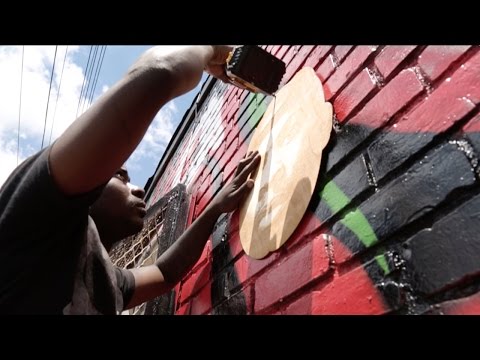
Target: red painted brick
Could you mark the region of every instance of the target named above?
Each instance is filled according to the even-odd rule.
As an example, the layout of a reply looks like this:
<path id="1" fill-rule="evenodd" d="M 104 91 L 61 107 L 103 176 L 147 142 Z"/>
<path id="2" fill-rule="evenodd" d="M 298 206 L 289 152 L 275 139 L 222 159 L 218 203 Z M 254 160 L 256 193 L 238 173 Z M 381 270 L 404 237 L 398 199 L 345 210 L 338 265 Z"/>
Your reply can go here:
<path id="1" fill-rule="evenodd" d="M 278 259 L 280 255 L 278 251 L 269 254 L 265 258 L 261 259 L 254 259 L 250 257 L 244 253 L 234 264 L 240 283 L 243 283 L 255 277 L 260 271 L 269 266 Z"/>
<path id="2" fill-rule="evenodd" d="M 304 241 L 307 236 L 319 228 L 322 224 L 320 220 L 309 210 L 307 210 L 301 221 L 298 225 L 295 230 L 287 241 L 284 246 L 290 251 L 292 247 L 296 246 L 303 241 Z"/>
<path id="3" fill-rule="evenodd" d="M 229 115 L 227 114 L 231 114 L 233 109 L 234 110 L 237 106 L 238 108 L 238 104 L 235 97 L 233 92 L 232 91 L 232 95 L 228 101 L 229 102 L 223 103 L 222 108 L 222 118 L 224 121 L 228 121 L 229 119 Z"/>
<path id="4" fill-rule="evenodd" d="M 243 252 L 243 247 L 242 247 L 239 235 L 238 229 L 235 231 L 229 231 L 229 244 L 231 253 L 233 258 L 235 257 L 242 252 Z"/>
<path id="5" fill-rule="evenodd" d="M 207 313 L 211 308 L 211 283 L 208 283 L 196 296 L 192 298 L 190 302 L 191 304 L 191 315 L 201 315 Z"/>
<path id="6" fill-rule="evenodd" d="M 224 180 L 224 184 L 226 184 L 230 183 L 233 179 L 234 172 L 232 171 L 230 175 L 228 177 L 224 177 L 223 182 Z"/>
<path id="7" fill-rule="evenodd" d="M 417 46 L 396 46 L 386 46 L 376 58 L 374 62 L 376 66 L 384 78 L 387 78 L 397 67 Z"/>
<path id="8" fill-rule="evenodd" d="M 223 166 L 228 163 L 228 162 L 238 150 L 239 139 L 238 132 L 237 135 L 227 148 L 220 160 L 220 165 Z"/>
<path id="9" fill-rule="evenodd" d="M 186 303 L 186 304 L 181 307 L 176 311 L 174 315 L 190 315 L 191 306 L 189 302 Z"/>
<path id="10" fill-rule="evenodd" d="M 213 182 L 211 190 L 212 194 L 212 196 L 216 196 L 216 195 L 223 186 L 224 185 L 223 180 L 224 180 L 223 177 L 224 173 L 221 171 L 219 171 Z"/>
<path id="11" fill-rule="evenodd" d="M 209 262 L 210 260 L 210 255 L 212 251 L 212 239 L 210 235 L 198 260 L 194 266 L 192 267 L 192 271 L 197 271 L 201 266 L 205 266 L 205 262 Z"/>
<path id="12" fill-rule="evenodd" d="M 412 69 L 408 69 L 402 71 L 394 78 L 369 101 L 362 110 L 349 121 L 350 124 L 360 124 L 375 128 L 383 125 L 394 115 L 400 110 L 412 99 L 422 91 L 423 87 Z"/>
<path id="13" fill-rule="evenodd" d="M 188 227 L 194 220 L 195 202 L 195 196 L 193 193 L 190 197 L 189 202 L 189 208 L 187 218 L 186 226 Z"/>
<path id="14" fill-rule="evenodd" d="M 242 291 L 245 298 L 246 307 L 247 311 L 247 314 L 253 314 L 253 299 L 252 295 L 253 293 L 252 288 L 253 290 L 253 285 L 249 285 L 249 286 L 243 289 Z"/>
<path id="15" fill-rule="evenodd" d="M 227 89 L 227 90 L 224 91 L 223 96 L 225 100 L 224 103 L 225 105 L 231 101 L 235 92 L 235 87 L 230 87 L 230 85 Z"/>
<path id="16" fill-rule="evenodd" d="M 287 307 L 286 309 L 282 311 L 282 314 L 287 315 L 310 315 L 312 312 L 312 295 L 311 293 L 307 293 L 299 299 L 298 299 Z"/>
<path id="17" fill-rule="evenodd" d="M 271 270 L 261 275 L 257 280 L 255 284 L 255 313 L 256 313 L 277 302 L 297 289 L 322 275 L 326 273 L 329 267 L 329 262 L 327 253 L 325 247 L 325 242 L 322 237 L 318 237 L 289 256 L 281 263 L 277 265 Z"/>
<path id="18" fill-rule="evenodd" d="M 276 57 L 285 61 L 284 58 L 285 55 L 290 48 L 291 46 L 286 45 L 282 45 L 279 50 L 275 54 Z"/>
<path id="19" fill-rule="evenodd" d="M 270 313 L 267 314 L 269 315 L 283 315 L 282 311 L 280 310 L 278 311 L 274 311 Z"/>
<path id="20" fill-rule="evenodd" d="M 463 131 L 467 133 L 472 132 L 480 132 L 480 115 L 478 115 L 469 120 L 469 122 L 463 127 Z"/>
<path id="21" fill-rule="evenodd" d="M 240 130 L 237 126 L 233 127 L 231 131 L 229 132 L 225 141 L 225 143 L 227 146 L 227 148 L 231 146 L 230 145 L 235 138 L 239 136 Z"/>
<path id="22" fill-rule="evenodd" d="M 232 105 L 230 108 L 229 112 L 227 113 L 227 117 L 229 120 L 228 126 L 230 127 L 234 124 L 236 123 L 236 116 L 235 116 L 239 109 L 239 105 L 237 101 L 234 100 Z"/>
<path id="23" fill-rule="evenodd" d="M 278 51 L 284 46 L 281 45 L 274 45 L 270 51 L 271 54 L 277 56 Z"/>
<path id="24" fill-rule="evenodd" d="M 353 46 L 336 46 L 334 50 L 335 53 L 339 62 L 341 63 L 346 56 L 347 54 Z"/>
<path id="25" fill-rule="evenodd" d="M 330 236 L 331 245 L 333 249 L 333 257 L 336 264 L 340 264 L 352 258 L 352 254 L 350 250 L 339 240 L 335 237 L 335 236 L 331 235 Z"/>
<path id="26" fill-rule="evenodd" d="M 226 163 L 224 171 L 225 177 L 227 179 L 229 179 L 232 174 L 236 169 L 241 159 L 244 158 L 245 154 L 246 147 L 244 147 L 245 151 L 244 149 L 242 152 L 240 148 L 227 163 Z"/>
<path id="27" fill-rule="evenodd" d="M 319 291 L 313 291 L 311 301 L 311 314 L 330 314 L 334 315 L 339 314 L 373 315 L 383 314 L 389 311 L 388 306 L 384 303 L 382 294 L 376 288 L 369 276 L 361 266 L 341 276 L 336 272 L 333 279 L 324 288 Z M 308 311 L 307 307 L 304 311 Z"/>
<path id="28" fill-rule="evenodd" d="M 229 219 L 228 230 L 228 237 L 229 241 L 230 251 L 232 255 L 232 258 L 235 258 L 239 253 L 243 251 L 239 236 L 239 210 L 235 210 L 231 215 Z"/>
<path id="29" fill-rule="evenodd" d="M 193 176 L 191 181 L 190 182 L 190 186 L 197 185 L 197 191 L 198 189 L 198 188 L 201 184 L 203 180 L 202 175 L 203 177 L 203 172 L 205 169 L 205 167 L 201 166 L 203 167 L 199 167 L 196 172 Z"/>
<path id="30" fill-rule="evenodd" d="M 357 70 L 362 67 L 365 62 L 370 54 L 371 54 L 376 50 L 377 46 L 358 46 L 349 54 L 344 62 L 340 65 L 338 69 L 328 80 L 325 85 L 325 98 L 328 100 L 337 93 L 337 92 L 350 78 L 353 73 Z"/>
<path id="31" fill-rule="evenodd" d="M 447 79 L 419 106 L 413 110 L 410 114 L 405 115 L 398 123 L 395 130 L 407 132 L 415 131 L 421 128 L 424 131 L 441 132 L 447 129 L 454 123 L 461 118 L 477 104 L 480 102 L 480 68 L 480 53 L 478 53 L 454 73 L 451 77 Z"/>
<path id="32" fill-rule="evenodd" d="M 220 141 L 218 146 L 215 150 L 213 154 L 211 156 L 212 160 L 212 164 L 215 164 L 218 159 L 219 161 L 222 157 L 226 150 L 226 146 L 225 141 Z"/>
<path id="33" fill-rule="evenodd" d="M 324 56 L 329 52 L 332 47 L 333 46 L 327 46 L 324 45 L 320 46 L 316 46 L 313 50 L 309 55 L 306 60 L 304 67 L 310 67 L 314 68 L 317 67 Z"/>
<path id="34" fill-rule="evenodd" d="M 182 281 L 182 285 L 180 295 L 180 303 L 184 302 L 193 295 L 200 291 L 210 280 L 211 266 L 210 262 L 206 262 L 202 266 L 192 273 L 190 275 L 186 280 Z"/>
<path id="35" fill-rule="evenodd" d="M 323 84 L 329 77 L 333 72 L 335 70 L 335 66 L 333 60 L 332 55 L 330 55 L 326 58 L 325 58 L 321 65 L 316 69 L 316 73 Z"/>
<path id="36" fill-rule="evenodd" d="M 201 210 L 201 211 L 208 205 L 215 194 L 214 191 L 215 190 L 213 182 L 213 180 L 202 195 L 198 195 L 197 198 L 197 206 L 201 206 L 205 205 Z M 208 176 L 211 178 L 211 175 Z"/>
<path id="37" fill-rule="evenodd" d="M 299 50 L 300 46 L 296 45 L 295 46 L 291 46 L 287 52 L 283 57 L 282 59 L 288 67 L 288 66 L 290 63 L 294 58 Z"/>
<path id="38" fill-rule="evenodd" d="M 238 98 L 239 104 L 243 104 L 243 103 L 247 97 L 250 93 L 248 90 L 240 90 L 239 96 Z"/>
<path id="39" fill-rule="evenodd" d="M 437 305 L 440 312 L 447 315 L 476 315 L 480 314 L 480 293 L 477 293 L 470 296 L 464 298 L 448 301 Z"/>
<path id="40" fill-rule="evenodd" d="M 372 91 L 377 87 L 373 82 L 369 74 L 367 69 L 362 70 L 356 77 L 340 94 L 335 100 L 333 104 L 338 119 L 341 123 L 359 103 Z"/>
<path id="41" fill-rule="evenodd" d="M 286 72 L 282 80 L 285 83 L 289 81 L 293 76 L 300 68 L 303 63 L 304 63 L 307 57 L 312 51 L 314 47 L 312 46 L 302 46 L 291 62 L 289 63 L 287 67 Z"/>
<path id="42" fill-rule="evenodd" d="M 210 187 L 211 187 L 212 181 L 213 180 L 211 175 L 207 175 L 209 176 L 206 176 L 199 188 L 196 194 L 198 200 L 202 199 L 201 198 Z"/>
<path id="43" fill-rule="evenodd" d="M 442 45 L 442 46 L 437 45 L 435 46 L 428 46 L 421 54 L 418 59 L 418 64 L 426 75 L 432 81 L 436 80 L 449 66 L 472 46 L 446 46 Z"/>
<path id="44" fill-rule="evenodd" d="M 212 198 L 212 195 L 210 191 L 208 189 L 203 196 L 198 200 L 195 208 L 195 218 L 197 218 L 209 204 Z"/>

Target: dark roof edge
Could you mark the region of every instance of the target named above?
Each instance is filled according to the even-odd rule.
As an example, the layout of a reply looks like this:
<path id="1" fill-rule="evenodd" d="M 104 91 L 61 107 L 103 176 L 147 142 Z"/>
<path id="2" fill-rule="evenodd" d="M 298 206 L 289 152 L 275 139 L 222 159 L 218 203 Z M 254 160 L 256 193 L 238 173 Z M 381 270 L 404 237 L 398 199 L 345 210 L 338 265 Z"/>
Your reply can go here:
<path id="1" fill-rule="evenodd" d="M 154 188 L 164 171 L 171 158 L 172 157 L 188 129 L 192 121 L 195 117 L 196 111 L 202 105 L 213 86 L 216 83 L 217 79 L 211 76 L 209 76 L 202 86 L 202 88 L 192 102 L 191 106 L 185 113 L 181 121 L 177 127 L 161 158 L 153 176 L 149 178 L 145 186 L 145 194 L 144 199 L 148 200 L 151 195 Z"/>

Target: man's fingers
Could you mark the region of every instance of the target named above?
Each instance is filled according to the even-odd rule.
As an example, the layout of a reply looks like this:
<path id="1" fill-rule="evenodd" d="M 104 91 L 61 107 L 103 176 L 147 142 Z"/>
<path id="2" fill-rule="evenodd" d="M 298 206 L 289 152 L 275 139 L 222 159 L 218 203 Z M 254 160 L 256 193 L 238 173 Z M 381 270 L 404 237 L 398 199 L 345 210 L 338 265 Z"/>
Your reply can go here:
<path id="1" fill-rule="evenodd" d="M 205 67 L 206 72 L 213 76 L 214 77 L 219 79 L 223 81 L 224 82 L 228 82 L 229 79 L 225 73 L 224 67 L 219 65 L 207 65 L 206 69 Z"/>
<path id="2" fill-rule="evenodd" d="M 239 183 L 242 183 L 246 181 L 250 173 L 252 173 L 256 168 L 259 164 L 261 158 L 257 151 L 253 157 L 248 158 L 248 161 L 244 166 L 238 173 L 236 176 L 238 179 Z"/>
<path id="3" fill-rule="evenodd" d="M 258 151 L 252 152 L 250 150 L 244 159 L 240 160 L 235 173 L 235 176 L 239 176 L 238 175 L 252 159 L 253 159 L 254 155 L 258 153 Z"/>
<path id="4" fill-rule="evenodd" d="M 245 158 L 240 161 L 238 165 L 235 173 L 235 177 L 237 177 L 243 170 L 246 166 L 252 162 L 254 158 L 258 153 L 258 151 L 254 151 L 256 152 L 249 152 Z"/>

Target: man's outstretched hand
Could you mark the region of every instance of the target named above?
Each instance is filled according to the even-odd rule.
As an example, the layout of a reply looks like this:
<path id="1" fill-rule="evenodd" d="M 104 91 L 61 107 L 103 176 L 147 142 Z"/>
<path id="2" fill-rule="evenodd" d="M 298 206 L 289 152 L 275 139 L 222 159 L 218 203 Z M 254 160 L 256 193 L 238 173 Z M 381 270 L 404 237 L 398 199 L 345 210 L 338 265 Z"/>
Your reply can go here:
<path id="1" fill-rule="evenodd" d="M 257 169 L 261 157 L 257 151 L 254 152 L 251 152 L 243 159 L 239 162 L 232 181 L 223 188 L 212 201 L 212 206 L 221 213 L 231 212 L 237 208 L 248 193 L 253 188 L 254 180 L 248 177 Z"/>

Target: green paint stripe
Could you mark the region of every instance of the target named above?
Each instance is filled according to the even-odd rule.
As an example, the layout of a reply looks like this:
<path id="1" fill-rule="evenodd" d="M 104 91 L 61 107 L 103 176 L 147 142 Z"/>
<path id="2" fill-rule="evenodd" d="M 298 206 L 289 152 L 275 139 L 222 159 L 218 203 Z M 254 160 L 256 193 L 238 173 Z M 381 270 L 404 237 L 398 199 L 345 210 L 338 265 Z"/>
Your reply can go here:
<path id="1" fill-rule="evenodd" d="M 355 209 L 355 210 L 348 213 L 340 222 L 353 232 L 366 247 L 369 247 L 378 242 L 378 240 L 375 233 L 371 227 L 367 219 L 359 209 Z"/>
<path id="2" fill-rule="evenodd" d="M 382 269 L 384 271 L 384 275 L 388 275 L 390 272 L 390 271 L 385 255 L 382 254 L 375 257 L 375 259 L 378 264 Z"/>
<path id="3" fill-rule="evenodd" d="M 368 221 L 361 211 L 357 208 L 349 212 L 340 222 L 344 225 L 357 236 L 360 241 L 367 247 L 369 247 L 378 242 L 377 238 L 374 231 L 371 227 Z M 321 198 L 330 208 L 334 214 L 346 206 L 351 201 L 336 184 L 330 179 L 325 185 L 320 193 Z"/>
<path id="4" fill-rule="evenodd" d="M 349 212 L 340 222 L 356 235 L 359 240 L 367 247 L 369 247 L 378 242 L 376 235 L 363 213 L 357 208 Z M 320 197 L 329 207 L 332 213 L 336 213 L 346 206 L 351 201 L 344 193 L 334 182 L 333 180 L 329 180 L 320 192 Z M 383 271 L 386 276 L 390 271 L 385 255 L 379 255 L 374 258 Z"/>
<path id="5" fill-rule="evenodd" d="M 250 103 L 247 109 L 247 113 L 249 117 L 248 123 L 252 128 L 255 127 L 263 116 L 267 108 L 266 101 L 264 101 L 266 97 L 261 94 L 249 94 L 245 100 Z"/>
<path id="6" fill-rule="evenodd" d="M 332 180 L 330 180 L 325 184 L 320 192 L 320 197 L 331 209 L 332 213 L 336 213 L 348 204 L 350 200 Z"/>

